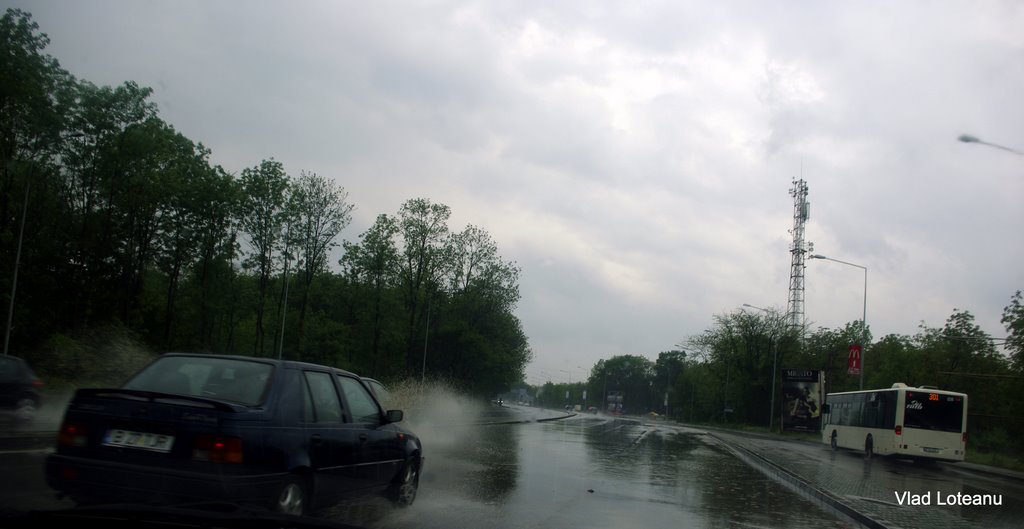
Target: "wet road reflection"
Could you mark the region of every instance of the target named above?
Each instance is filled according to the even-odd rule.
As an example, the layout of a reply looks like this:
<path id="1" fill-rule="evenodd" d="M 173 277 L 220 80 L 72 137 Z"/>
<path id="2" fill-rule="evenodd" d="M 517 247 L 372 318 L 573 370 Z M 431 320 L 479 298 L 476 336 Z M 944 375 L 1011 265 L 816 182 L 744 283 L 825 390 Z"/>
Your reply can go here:
<path id="1" fill-rule="evenodd" d="M 449 445 L 432 448 L 416 503 L 409 509 L 388 511 L 376 520 L 339 520 L 379 527 L 497 527 L 502 528 L 553 527 L 619 528 L 624 527 L 846 527 L 843 523 L 744 464 L 702 432 L 592 416 L 583 416 L 547 423 L 485 426 Z"/>
<path id="2" fill-rule="evenodd" d="M 479 430 L 479 438 L 467 448 L 451 454 L 445 454 L 443 462 L 454 456 L 465 458 L 471 465 L 464 478 L 455 482 L 469 498 L 488 504 L 502 503 L 515 488 L 519 474 L 519 438 L 523 429 L 510 425 L 482 427 Z M 443 472 L 446 468 L 438 466 L 434 469 Z"/>
<path id="3" fill-rule="evenodd" d="M 877 457 L 866 458 L 858 451 L 843 450 L 831 451 L 823 444 L 748 437 L 743 436 L 743 445 L 782 464 L 809 482 L 825 488 L 854 508 L 877 519 L 884 520 L 892 527 L 1007 527 L 1020 528 L 1024 519 L 1024 482 L 975 469 L 964 463 L 919 462 L 905 459 Z M 1000 497 L 1000 505 L 938 505 L 938 497 L 957 493 L 968 495 L 990 495 Z M 907 494 L 931 496 L 931 504 L 915 505 L 898 505 L 899 496 Z M 735 442 L 741 439 L 737 435 L 718 432 L 716 436 Z"/>

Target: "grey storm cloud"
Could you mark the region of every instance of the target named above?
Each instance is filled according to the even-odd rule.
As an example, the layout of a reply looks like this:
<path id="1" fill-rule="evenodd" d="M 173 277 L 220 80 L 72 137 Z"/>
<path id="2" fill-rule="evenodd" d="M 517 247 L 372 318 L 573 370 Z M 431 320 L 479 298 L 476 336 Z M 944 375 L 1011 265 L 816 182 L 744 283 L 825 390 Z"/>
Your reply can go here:
<path id="1" fill-rule="evenodd" d="M 345 186 L 358 210 L 345 238 L 354 239 L 381 213 L 394 213 L 404 200 L 421 195 L 452 207 L 454 230 L 472 222 L 492 233 L 503 257 L 523 267 L 519 313 L 535 353 L 532 381 L 573 370 L 580 377 L 597 359 L 625 353 L 654 356 L 710 326 L 714 315 L 748 304 L 785 308 L 789 275 L 790 181 L 801 176 L 809 182 L 812 208 L 807 233 L 817 252 L 869 267 L 868 322 L 875 335 L 915 333 L 920 322 L 939 327 L 955 308 L 970 310 L 987 333 L 1005 335 L 998 318 L 1013 292 L 1024 287 L 1024 245 L 1017 231 L 1024 223 L 1024 157 L 955 139 L 963 132 L 1024 149 L 1024 8 L 1018 2 L 642 2 L 383 2 L 356 6 L 337 2 L 102 2 L 72 3 L 43 0 L 9 2 L 30 11 L 52 42 L 48 51 L 75 75 L 103 85 L 132 80 L 152 88 L 164 120 L 213 150 L 213 160 L 234 173 L 274 156 L 291 172 L 306 170 L 332 177 Z M 863 289 L 861 271 L 817 260 L 807 268 L 807 318 L 815 325 L 836 327 L 860 317 Z"/>

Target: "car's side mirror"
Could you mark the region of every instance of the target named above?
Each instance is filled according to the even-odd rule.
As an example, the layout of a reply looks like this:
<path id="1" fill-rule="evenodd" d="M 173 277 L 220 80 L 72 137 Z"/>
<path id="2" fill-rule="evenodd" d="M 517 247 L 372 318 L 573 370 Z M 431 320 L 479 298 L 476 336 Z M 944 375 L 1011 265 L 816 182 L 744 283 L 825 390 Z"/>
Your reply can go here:
<path id="1" fill-rule="evenodd" d="M 400 422 L 404 419 L 404 414 L 402 410 L 389 410 L 386 412 L 386 416 L 388 423 L 395 423 Z"/>

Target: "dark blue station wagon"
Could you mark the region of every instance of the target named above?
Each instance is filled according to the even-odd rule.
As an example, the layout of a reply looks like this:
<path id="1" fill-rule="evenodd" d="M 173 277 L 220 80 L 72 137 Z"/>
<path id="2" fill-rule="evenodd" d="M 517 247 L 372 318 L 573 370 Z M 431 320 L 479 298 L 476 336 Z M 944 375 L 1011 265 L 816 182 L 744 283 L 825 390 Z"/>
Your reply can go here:
<path id="1" fill-rule="evenodd" d="M 414 500 L 423 463 L 420 439 L 397 424 L 404 415 L 399 409 L 385 412 L 358 376 L 342 370 L 314 364 L 249 357 L 196 354 L 165 354 L 143 369 L 119 389 L 79 389 L 68 406 L 58 437 L 56 452 L 47 458 L 46 470 L 48 485 L 79 503 L 134 502 L 184 504 L 211 502 L 266 506 L 278 512 L 304 514 L 359 494 L 382 492 L 399 505 L 409 505 Z"/>

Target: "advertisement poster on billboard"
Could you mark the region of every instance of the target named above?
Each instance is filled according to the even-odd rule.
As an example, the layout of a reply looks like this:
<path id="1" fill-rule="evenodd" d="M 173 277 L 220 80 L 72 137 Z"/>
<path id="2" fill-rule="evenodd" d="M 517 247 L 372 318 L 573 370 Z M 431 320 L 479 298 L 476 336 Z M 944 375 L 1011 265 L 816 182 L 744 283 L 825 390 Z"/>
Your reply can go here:
<path id="1" fill-rule="evenodd" d="M 853 375 L 859 375 L 861 370 L 861 362 L 862 346 L 858 345 L 850 345 L 848 355 L 848 369 L 847 373 Z"/>
<path id="2" fill-rule="evenodd" d="M 823 372 L 819 370 L 797 369 L 782 369 L 782 376 L 783 406 L 781 423 L 784 431 L 796 431 L 815 432 L 820 430 L 821 408 L 824 387 Z"/>

